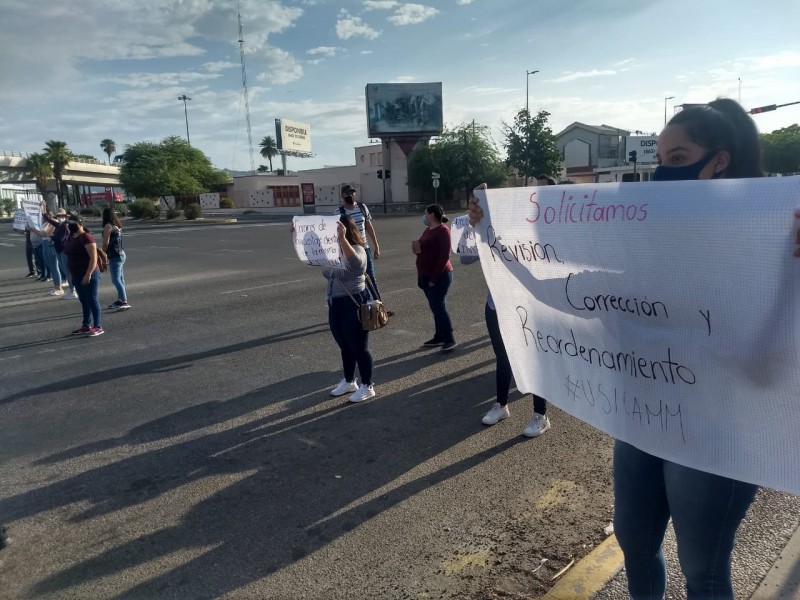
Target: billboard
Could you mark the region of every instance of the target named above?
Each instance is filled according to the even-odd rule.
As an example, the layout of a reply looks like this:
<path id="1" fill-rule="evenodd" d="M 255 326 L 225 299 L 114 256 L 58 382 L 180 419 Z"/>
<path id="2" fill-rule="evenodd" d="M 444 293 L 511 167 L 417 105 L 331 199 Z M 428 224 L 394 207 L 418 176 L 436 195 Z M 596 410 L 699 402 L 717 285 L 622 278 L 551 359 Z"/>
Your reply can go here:
<path id="1" fill-rule="evenodd" d="M 312 155 L 310 125 L 303 123 L 286 119 L 275 119 L 276 131 L 276 143 L 279 153 L 284 154 L 305 156 Z"/>
<path id="2" fill-rule="evenodd" d="M 631 151 L 637 151 L 637 163 L 656 163 L 657 144 L 658 136 L 630 136 L 626 138 L 625 158 L 627 159 Z"/>
<path id="3" fill-rule="evenodd" d="M 395 135 L 439 135 L 443 129 L 442 82 L 430 83 L 367 84 L 365 91 L 367 112 L 368 132 L 369 137 L 377 137 Z"/>

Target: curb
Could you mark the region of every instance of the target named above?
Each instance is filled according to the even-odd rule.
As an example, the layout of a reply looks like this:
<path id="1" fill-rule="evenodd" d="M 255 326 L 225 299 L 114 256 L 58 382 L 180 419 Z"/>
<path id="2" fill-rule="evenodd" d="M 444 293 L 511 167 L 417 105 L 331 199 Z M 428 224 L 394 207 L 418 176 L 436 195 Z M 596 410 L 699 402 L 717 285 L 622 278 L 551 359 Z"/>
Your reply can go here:
<path id="1" fill-rule="evenodd" d="M 581 560 L 570 570 L 543 596 L 540 600 L 590 600 L 595 594 L 603 589 L 607 582 L 617 575 L 624 563 L 623 555 L 614 535 L 612 534 Z"/>
<path id="2" fill-rule="evenodd" d="M 759 586 L 749 600 L 773 600 L 782 599 L 791 600 L 800 597 L 800 527 L 798 527 Z"/>

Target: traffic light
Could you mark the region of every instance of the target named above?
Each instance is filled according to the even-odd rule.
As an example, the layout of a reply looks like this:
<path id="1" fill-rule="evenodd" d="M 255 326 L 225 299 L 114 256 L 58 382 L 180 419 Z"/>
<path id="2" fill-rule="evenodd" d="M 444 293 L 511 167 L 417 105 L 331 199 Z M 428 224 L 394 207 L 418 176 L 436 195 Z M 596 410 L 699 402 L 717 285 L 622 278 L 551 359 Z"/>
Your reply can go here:
<path id="1" fill-rule="evenodd" d="M 636 163 L 637 161 L 637 152 L 638 151 L 634 150 L 629 152 L 629 162 L 631 162 Z"/>
<path id="2" fill-rule="evenodd" d="M 757 107 L 750 110 L 750 114 L 757 114 L 765 112 L 773 111 L 777 109 L 777 104 L 767 105 L 768 106 Z"/>
<path id="3" fill-rule="evenodd" d="M 388 169 L 386 170 L 384 170 L 384 175 L 383 175 L 385 179 L 389 179 L 390 177 L 390 170 Z"/>
<path id="4" fill-rule="evenodd" d="M 379 179 L 383 179 L 384 176 L 383 171 L 384 170 L 378 170 L 377 172 L 377 176 Z"/>

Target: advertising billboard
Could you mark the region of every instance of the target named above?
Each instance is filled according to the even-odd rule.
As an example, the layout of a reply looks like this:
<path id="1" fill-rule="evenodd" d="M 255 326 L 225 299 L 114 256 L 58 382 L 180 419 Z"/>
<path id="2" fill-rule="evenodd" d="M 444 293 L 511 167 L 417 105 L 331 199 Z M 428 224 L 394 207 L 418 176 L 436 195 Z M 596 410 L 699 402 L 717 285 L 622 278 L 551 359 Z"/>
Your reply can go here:
<path id="1" fill-rule="evenodd" d="M 658 136 L 630 136 L 626 138 L 626 146 L 625 153 L 626 161 L 631 151 L 637 151 L 637 163 L 653 163 L 657 162 L 656 157 Z"/>
<path id="2" fill-rule="evenodd" d="M 369 137 L 378 137 L 396 135 L 438 135 L 443 130 L 442 87 L 441 82 L 429 83 L 367 84 L 365 91 L 367 112 L 368 132 Z"/>
<path id="3" fill-rule="evenodd" d="M 306 156 L 312 154 L 311 145 L 311 140 L 310 125 L 303 123 L 286 119 L 275 119 L 276 131 L 276 144 L 280 154 L 284 154 Z"/>

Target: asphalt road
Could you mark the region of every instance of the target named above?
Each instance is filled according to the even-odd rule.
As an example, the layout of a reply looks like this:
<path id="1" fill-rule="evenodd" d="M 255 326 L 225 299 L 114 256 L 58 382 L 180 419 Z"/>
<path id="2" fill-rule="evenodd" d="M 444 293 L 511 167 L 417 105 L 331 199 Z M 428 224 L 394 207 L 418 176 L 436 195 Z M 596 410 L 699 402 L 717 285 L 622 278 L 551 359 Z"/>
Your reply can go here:
<path id="1" fill-rule="evenodd" d="M 25 280 L 23 237 L 0 234 L 0 519 L 8 528 L 10 545 L 0 552 L 0 589 L 7 598 L 193 598 L 348 599 L 540 597 L 551 585 L 550 578 L 574 558 L 580 559 L 605 537 L 602 530 L 611 521 L 611 439 L 551 406 L 552 431 L 533 441 L 519 435 L 530 416 L 530 398 L 512 394 L 511 418 L 489 429 L 479 419 L 494 399 L 493 356 L 483 320 L 485 285 L 479 266 L 457 266 L 449 302 L 460 349 L 446 357 L 418 345 L 431 336 L 432 320 L 417 282 L 409 242 L 423 230 L 418 216 L 375 220 L 384 254 L 376 266 L 384 300 L 397 314 L 390 326 L 371 335 L 377 398 L 355 406 L 327 394 L 341 377 L 338 351 L 328 329 L 323 280 L 319 272 L 298 262 L 289 243 L 288 219 L 221 225 L 127 227 L 125 239 L 130 312 L 103 312 L 104 336 L 76 340 L 68 334 L 81 323 L 78 301 L 48 297 L 48 285 Z M 100 288 L 103 307 L 117 298 L 106 275 Z"/>

